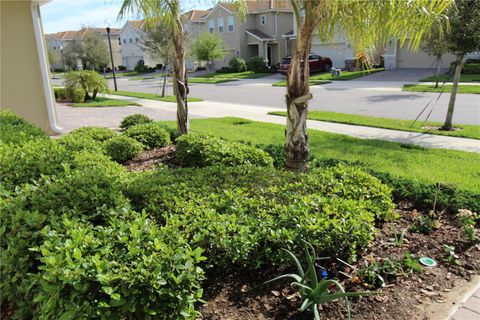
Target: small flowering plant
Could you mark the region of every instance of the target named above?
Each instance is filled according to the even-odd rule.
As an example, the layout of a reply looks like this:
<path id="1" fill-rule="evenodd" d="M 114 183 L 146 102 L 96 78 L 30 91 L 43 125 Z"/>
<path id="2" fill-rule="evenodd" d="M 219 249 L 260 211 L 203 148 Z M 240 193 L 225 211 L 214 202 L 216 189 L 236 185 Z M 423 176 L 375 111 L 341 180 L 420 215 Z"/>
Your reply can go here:
<path id="1" fill-rule="evenodd" d="M 464 237 L 469 241 L 474 241 L 479 240 L 478 231 L 475 227 L 476 224 L 479 219 L 479 215 L 475 212 L 465 209 L 460 209 L 457 215 L 457 219 L 458 223 L 462 230 Z"/>

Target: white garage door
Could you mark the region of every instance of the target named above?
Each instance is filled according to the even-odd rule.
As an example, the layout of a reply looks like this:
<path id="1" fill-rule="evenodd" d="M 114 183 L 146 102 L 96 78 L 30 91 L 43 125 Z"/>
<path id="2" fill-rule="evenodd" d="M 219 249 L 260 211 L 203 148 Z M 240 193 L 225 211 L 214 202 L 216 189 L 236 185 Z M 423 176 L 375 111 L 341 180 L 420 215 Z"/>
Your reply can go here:
<path id="1" fill-rule="evenodd" d="M 420 49 L 415 52 L 410 51 L 406 45 L 401 48 L 397 48 L 397 52 L 396 67 L 399 68 L 435 68 L 435 58 L 429 55 L 425 52 Z M 444 55 L 442 60 L 443 68 L 448 68 L 451 62 L 455 61 L 455 56 L 451 54 Z"/>
<path id="2" fill-rule="evenodd" d="M 316 44 L 312 46 L 312 52 L 321 56 L 329 57 L 332 61 L 333 67 L 340 68 L 345 68 L 345 60 L 353 58 L 353 51 L 347 48 L 345 43 L 337 43 L 335 44 Z"/>
<path id="3" fill-rule="evenodd" d="M 134 70 L 135 66 L 137 65 L 138 61 L 142 59 L 144 57 L 138 56 L 129 56 L 127 57 L 126 58 L 126 64 L 127 70 Z"/>

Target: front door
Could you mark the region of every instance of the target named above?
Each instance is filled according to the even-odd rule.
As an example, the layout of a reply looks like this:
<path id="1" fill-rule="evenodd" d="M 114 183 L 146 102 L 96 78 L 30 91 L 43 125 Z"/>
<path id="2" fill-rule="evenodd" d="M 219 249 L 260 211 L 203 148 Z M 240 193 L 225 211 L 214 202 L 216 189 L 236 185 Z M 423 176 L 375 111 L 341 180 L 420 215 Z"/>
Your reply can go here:
<path id="1" fill-rule="evenodd" d="M 267 46 L 267 55 L 268 65 L 271 66 L 272 62 L 272 50 L 271 46 Z"/>

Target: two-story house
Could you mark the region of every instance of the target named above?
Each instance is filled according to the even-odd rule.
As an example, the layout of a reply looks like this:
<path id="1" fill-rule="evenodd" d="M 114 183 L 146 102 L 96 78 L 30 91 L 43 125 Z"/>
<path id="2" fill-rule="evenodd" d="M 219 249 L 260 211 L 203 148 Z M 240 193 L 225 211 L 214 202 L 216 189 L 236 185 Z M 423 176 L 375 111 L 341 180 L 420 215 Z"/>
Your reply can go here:
<path id="1" fill-rule="evenodd" d="M 82 42 L 89 34 L 94 33 L 99 34 L 102 40 L 108 45 L 108 35 L 105 28 L 93 28 L 87 27 L 77 31 L 64 31 L 45 35 L 45 40 L 48 47 L 53 51 L 55 55 L 59 57 L 53 66 L 55 68 L 64 68 L 61 60 L 62 50 L 69 44 L 75 42 Z M 121 52 L 120 29 L 115 28 L 111 28 L 110 35 L 114 63 L 117 68 L 121 63 Z M 108 67 L 111 68 L 111 63 L 109 58 Z M 81 68 L 81 62 L 79 61 L 78 68 Z"/>
<path id="2" fill-rule="evenodd" d="M 151 57 L 143 48 L 142 44 L 142 40 L 145 35 L 145 20 L 128 20 L 125 24 L 120 31 L 120 37 L 122 44 L 121 57 L 122 55 L 122 65 L 126 67 L 127 70 L 133 70 L 139 61 L 143 60 L 145 65 L 152 67 L 158 63 L 155 58 Z"/>
<path id="3" fill-rule="evenodd" d="M 236 12 L 236 8 L 233 4 L 220 2 L 215 5 L 203 18 L 205 31 L 219 36 L 223 39 L 225 54 L 224 59 L 215 61 L 215 67 L 218 68 L 227 65 L 229 61 L 232 57 L 237 56 L 247 59 L 254 56 L 264 57 L 270 65 L 274 65 L 280 62 L 281 58 L 287 54 L 286 40 L 282 35 L 292 30 L 292 24 L 293 14 L 288 0 L 260 0 L 258 1 L 247 1 L 247 14 L 244 21 Z"/>

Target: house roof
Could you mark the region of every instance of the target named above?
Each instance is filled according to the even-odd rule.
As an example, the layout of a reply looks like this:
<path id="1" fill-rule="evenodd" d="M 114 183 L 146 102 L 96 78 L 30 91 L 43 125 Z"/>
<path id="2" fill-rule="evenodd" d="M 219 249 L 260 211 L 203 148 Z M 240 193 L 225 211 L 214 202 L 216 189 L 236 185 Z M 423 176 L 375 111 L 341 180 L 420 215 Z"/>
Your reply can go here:
<path id="1" fill-rule="evenodd" d="M 276 11 L 280 10 L 289 11 L 293 11 L 289 0 L 249 0 L 246 1 L 247 13 L 252 13 L 268 11 Z M 236 5 L 232 3 L 221 2 L 218 4 L 232 12 L 236 12 Z"/>
<path id="2" fill-rule="evenodd" d="M 137 29 L 141 29 L 145 27 L 145 21 L 144 19 L 142 20 L 129 20 L 126 22 L 132 26 L 132 27 Z"/>
<path id="3" fill-rule="evenodd" d="M 274 40 L 275 38 L 260 31 L 256 29 L 246 29 L 245 32 L 250 35 L 262 41 L 269 40 Z"/>
<path id="4" fill-rule="evenodd" d="M 206 16 L 211 11 L 207 10 L 192 10 L 187 12 L 183 15 L 189 22 L 198 23 L 203 22 L 202 18 Z"/>
<path id="5" fill-rule="evenodd" d="M 69 30 L 71 31 L 65 31 L 59 32 L 52 34 L 46 34 L 45 37 L 46 40 L 80 40 L 84 38 L 86 36 L 91 34 L 95 32 L 97 32 L 101 34 L 106 34 L 106 29 L 104 28 L 86 28 L 79 30 L 75 31 Z M 115 28 L 111 28 L 111 34 L 119 34 L 120 30 L 121 29 Z"/>

